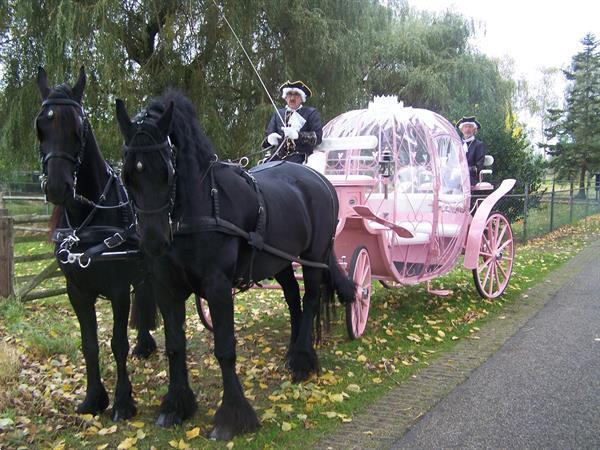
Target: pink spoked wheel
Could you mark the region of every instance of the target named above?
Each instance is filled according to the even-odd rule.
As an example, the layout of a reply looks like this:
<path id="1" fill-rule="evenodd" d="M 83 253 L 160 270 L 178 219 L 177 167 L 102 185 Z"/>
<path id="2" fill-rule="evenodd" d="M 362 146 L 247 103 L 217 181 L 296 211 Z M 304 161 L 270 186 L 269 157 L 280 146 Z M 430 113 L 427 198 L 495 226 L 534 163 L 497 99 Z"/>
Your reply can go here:
<path id="1" fill-rule="evenodd" d="M 472 270 L 476 289 L 481 297 L 490 299 L 499 297 L 507 287 L 512 271 L 515 249 L 512 230 L 508 219 L 501 212 L 492 212 L 486 222 L 482 237 L 477 268 Z"/>
<path id="2" fill-rule="evenodd" d="M 346 304 L 346 323 L 348 334 L 351 339 L 356 339 L 363 335 L 367 322 L 372 288 L 371 283 L 371 269 L 369 253 L 365 246 L 359 246 L 355 250 L 352 256 L 348 274 L 352 279 L 355 284 L 355 298 L 354 302 Z"/>
<path id="3" fill-rule="evenodd" d="M 196 301 L 195 302 L 197 311 L 200 319 L 202 323 L 208 330 L 212 332 L 214 331 L 208 303 L 206 300 L 198 295 L 195 296 Z"/>

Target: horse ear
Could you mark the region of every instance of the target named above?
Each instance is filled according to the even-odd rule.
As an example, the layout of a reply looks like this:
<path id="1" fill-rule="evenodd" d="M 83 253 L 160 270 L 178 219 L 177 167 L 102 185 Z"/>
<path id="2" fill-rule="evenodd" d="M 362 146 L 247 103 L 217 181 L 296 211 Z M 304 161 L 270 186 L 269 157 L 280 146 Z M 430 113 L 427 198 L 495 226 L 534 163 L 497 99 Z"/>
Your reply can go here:
<path id="1" fill-rule="evenodd" d="M 76 84 L 72 87 L 74 98 L 78 103 L 81 103 L 86 82 L 86 76 L 84 66 L 80 66 L 79 75 Z"/>
<path id="2" fill-rule="evenodd" d="M 157 123 L 158 128 L 166 134 L 170 133 L 171 124 L 173 116 L 174 104 L 172 100 L 169 105 L 165 111 L 158 120 Z"/>
<path id="3" fill-rule="evenodd" d="M 50 92 L 47 81 L 47 75 L 43 67 L 39 66 L 38 65 L 37 84 L 43 101 L 44 100 L 48 97 L 48 96 Z"/>
<path id="4" fill-rule="evenodd" d="M 130 136 L 130 132 L 132 127 L 131 121 L 128 114 L 126 110 L 125 103 L 120 99 L 116 99 L 116 116 L 119 128 L 124 138 L 128 138 Z"/>

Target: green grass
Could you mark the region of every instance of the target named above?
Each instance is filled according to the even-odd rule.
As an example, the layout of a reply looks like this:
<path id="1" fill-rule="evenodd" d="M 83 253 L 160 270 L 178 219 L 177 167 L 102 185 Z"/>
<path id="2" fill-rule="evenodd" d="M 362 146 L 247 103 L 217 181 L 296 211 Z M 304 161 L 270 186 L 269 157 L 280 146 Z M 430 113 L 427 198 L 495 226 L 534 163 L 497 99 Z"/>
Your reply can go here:
<path id="1" fill-rule="evenodd" d="M 583 203 L 574 202 L 572 216 L 571 218 L 570 205 L 563 203 L 555 203 L 553 215 L 553 230 L 592 215 L 600 213 L 600 204 L 595 202 Z M 550 204 L 546 203 L 541 203 L 537 208 L 528 210 L 527 225 L 527 238 L 530 239 L 544 235 L 550 231 Z M 522 219 L 511 224 L 514 234 L 519 241 L 522 241 L 524 223 Z"/>
<path id="2" fill-rule="evenodd" d="M 44 215 L 51 214 L 53 207 L 51 204 L 40 201 L 16 200 L 5 200 L 5 206 L 8 210 L 10 215 L 14 215 L 37 214 Z"/>
<path id="3" fill-rule="evenodd" d="M 318 350 L 323 370 L 321 376 L 299 385 L 292 384 L 283 363 L 289 335 L 287 308 L 279 291 L 252 290 L 236 298 L 235 315 L 238 344 L 238 372 L 246 393 L 261 419 L 262 427 L 257 433 L 238 437 L 233 442 L 235 448 L 306 448 L 392 388 L 462 340 L 473 338 L 482 325 L 502 314 L 504 305 L 519 301 L 526 289 L 542 279 L 600 234 L 600 218 L 595 217 L 518 247 L 513 276 L 504 296 L 493 302 L 480 299 L 474 289 L 471 273 L 460 267 L 434 282 L 435 286 L 453 289 L 453 295 L 445 298 L 432 296 L 420 285 L 387 290 L 375 282 L 367 331 L 362 339 L 350 342 L 346 336 L 343 312 L 338 307 L 336 323 Z M 0 338 L 14 343 L 25 360 L 26 382 L 9 383 L 6 390 L 9 397 L 22 399 L 19 404 L 8 403 L 0 413 L 0 417 L 13 417 L 16 427 L 0 433 L 0 446 L 25 446 L 77 448 L 99 447 L 114 448 L 127 439 L 136 439 L 136 448 L 169 448 L 180 443 L 195 448 L 224 448 L 223 444 L 211 442 L 204 437 L 210 429 L 211 418 L 220 399 L 221 383 L 220 371 L 212 352 L 212 336 L 203 329 L 189 300 L 186 333 L 188 338 L 190 383 L 198 398 L 199 410 L 190 421 L 169 431 L 154 426 L 158 405 L 167 385 L 167 362 L 162 350 L 147 361 L 128 360 L 139 413 L 133 422 L 113 424 L 107 413 L 94 418 L 71 414 L 74 408 L 84 398 L 85 370 L 80 352 L 72 353 L 71 348 L 79 345 L 78 324 L 65 296 L 21 305 L 13 300 L 0 303 Z M 110 347 L 112 317 L 107 300 L 97 304 L 103 378 L 111 396 L 115 385 L 115 369 Z M 37 340 L 45 337 L 58 340 L 51 345 Z M 155 333 L 163 350 L 162 329 Z"/>

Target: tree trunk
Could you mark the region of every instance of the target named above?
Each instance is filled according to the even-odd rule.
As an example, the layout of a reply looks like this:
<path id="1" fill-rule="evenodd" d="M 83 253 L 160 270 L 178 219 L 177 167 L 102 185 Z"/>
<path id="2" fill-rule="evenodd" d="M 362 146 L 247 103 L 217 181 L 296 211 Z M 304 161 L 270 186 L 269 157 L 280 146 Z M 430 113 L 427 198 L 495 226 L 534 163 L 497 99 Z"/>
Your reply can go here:
<path id="1" fill-rule="evenodd" d="M 579 183 L 579 187 L 578 194 L 574 197 L 577 199 L 586 199 L 585 179 L 586 171 L 583 167 L 580 172 Z"/>

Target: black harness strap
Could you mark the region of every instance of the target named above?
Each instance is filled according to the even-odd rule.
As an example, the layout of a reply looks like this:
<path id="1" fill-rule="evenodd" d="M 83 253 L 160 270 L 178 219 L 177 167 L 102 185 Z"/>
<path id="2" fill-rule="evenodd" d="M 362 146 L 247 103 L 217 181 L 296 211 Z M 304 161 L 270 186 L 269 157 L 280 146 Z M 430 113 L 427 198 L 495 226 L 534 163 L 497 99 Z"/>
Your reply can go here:
<path id="1" fill-rule="evenodd" d="M 220 215 L 220 206 L 218 194 L 211 166 L 210 171 L 210 180 L 211 194 L 213 201 L 213 216 L 203 216 L 195 218 L 190 222 L 181 223 L 177 222 L 174 234 L 189 234 L 208 231 L 215 231 L 242 238 L 247 241 L 253 250 L 250 265 L 250 272 L 247 283 L 252 284 L 251 275 L 253 267 L 253 262 L 257 251 L 264 251 L 280 258 L 306 266 L 323 269 L 329 269 L 328 265 L 324 263 L 309 261 L 278 249 L 264 242 L 264 234 L 266 223 L 266 210 L 263 197 L 258 184 L 253 176 L 245 171 L 241 171 L 240 174 L 251 181 L 257 195 L 257 199 L 259 204 L 256 228 L 251 232 L 247 232 L 233 223 L 221 218 Z"/>

